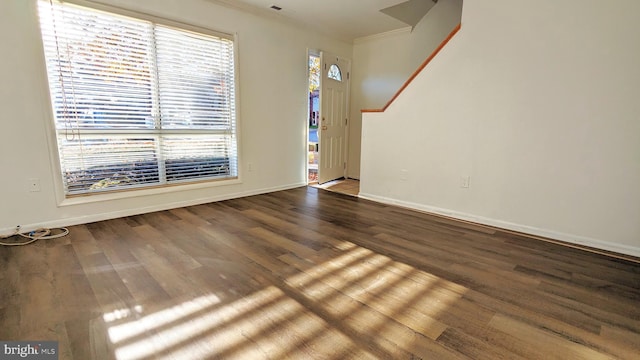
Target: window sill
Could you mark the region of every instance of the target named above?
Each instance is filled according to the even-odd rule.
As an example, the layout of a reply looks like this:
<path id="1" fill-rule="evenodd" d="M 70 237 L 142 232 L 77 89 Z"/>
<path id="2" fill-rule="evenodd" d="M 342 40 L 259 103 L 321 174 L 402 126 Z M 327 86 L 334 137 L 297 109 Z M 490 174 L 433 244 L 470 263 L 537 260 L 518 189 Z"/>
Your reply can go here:
<path id="1" fill-rule="evenodd" d="M 145 189 L 141 189 L 93 194 L 84 196 L 62 197 L 58 202 L 58 207 L 72 206 L 93 203 L 104 202 L 123 199 L 128 199 L 136 197 L 152 196 L 157 195 L 186 191 L 196 190 L 238 184 L 242 183 L 239 177 L 234 179 L 202 182 L 189 184 L 164 186 Z"/>

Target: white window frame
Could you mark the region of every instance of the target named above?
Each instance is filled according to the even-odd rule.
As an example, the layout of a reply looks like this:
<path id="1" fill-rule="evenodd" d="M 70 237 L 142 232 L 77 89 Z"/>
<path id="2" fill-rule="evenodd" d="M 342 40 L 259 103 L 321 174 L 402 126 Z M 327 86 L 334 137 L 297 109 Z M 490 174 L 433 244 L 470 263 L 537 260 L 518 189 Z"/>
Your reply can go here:
<path id="1" fill-rule="evenodd" d="M 46 99 L 44 99 L 49 105 L 45 123 L 48 135 L 48 144 L 55 188 L 55 193 L 58 206 L 65 206 L 130 198 L 209 188 L 242 183 L 241 127 L 240 114 L 239 84 L 238 37 L 235 32 L 213 30 L 209 28 L 185 23 L 122 8 L 90 2 L 83 0 L 53 0 L 59 2 L 64 2 L 96 10 L 153 22 L 158 24 L 212 36 L 228 38 L 233 41 L 234 65 L 234 95 L 236 155 L 237 176 L 233 178 L 191 182 L 167 185 L 115 190 L 102 193 L 93 193 L 89 195 L 78 195 L 68 196 L 65 192 L 59 151 L 57 141 L 58 130 L 56 129 L 49 87 L 45 86 Z M 44 83 L 48 85 L 48 78 L 43 51 L 42 62 L 42 76 Z M 32 1 L 34 14 L 38 14 L 38 2 L 43 0 Z M 40 34 L 39 39 L 43 41 Z"/>

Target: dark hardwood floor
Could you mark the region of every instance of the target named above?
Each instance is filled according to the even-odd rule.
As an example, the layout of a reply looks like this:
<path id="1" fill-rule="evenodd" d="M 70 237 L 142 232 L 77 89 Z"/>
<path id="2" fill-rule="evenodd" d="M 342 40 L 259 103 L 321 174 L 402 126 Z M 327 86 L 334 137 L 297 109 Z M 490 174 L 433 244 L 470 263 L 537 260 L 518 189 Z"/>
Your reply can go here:
<path id="1" fill-rule="evenodd" d="M 389 206 L 309 187 L 71 227 L 69 236 L 22 247 L 0 248 L 0 340 L 58 340 L 61 359 L 198 359 L 210 358 L 265 359 L 571 359 L 640 358 L 640 264 L 438 217 Z"/>

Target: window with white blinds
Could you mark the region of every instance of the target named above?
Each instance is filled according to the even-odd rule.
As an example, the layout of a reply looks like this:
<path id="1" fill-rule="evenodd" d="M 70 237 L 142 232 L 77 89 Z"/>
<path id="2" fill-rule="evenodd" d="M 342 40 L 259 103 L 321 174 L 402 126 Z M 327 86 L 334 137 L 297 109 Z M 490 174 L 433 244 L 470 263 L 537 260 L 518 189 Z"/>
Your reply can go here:
<path id="1" fill-rule="evenodd" d="M 39 1 L 39 12 L 63 181 L 66 195 L 89 194 L 107 191 L 199 181 L 237 178 L 237 160 L 234 45 L 231 36 L 203 34 L 145 20 L 54 1 Z"/>

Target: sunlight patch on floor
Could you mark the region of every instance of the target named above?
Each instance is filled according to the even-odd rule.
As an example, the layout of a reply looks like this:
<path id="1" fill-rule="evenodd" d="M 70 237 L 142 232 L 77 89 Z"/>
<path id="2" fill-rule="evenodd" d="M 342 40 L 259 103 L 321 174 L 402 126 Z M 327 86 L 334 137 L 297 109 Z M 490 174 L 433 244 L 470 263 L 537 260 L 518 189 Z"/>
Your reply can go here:
<path id="1" fill-rule="evenodd" d="M 115 344 L 142 334 L 150 330 L 153 330 L 180 320 L 185 317 L 189 316 L 219 303 L 220 299 L 216 295 L 210 294 L 211 295 L 202 296 L 182 303 L 173 307 L 156 312 L 122 324 L 111 326 L 108 331 L 109 336 L 111 341 Z"/>
<path id="2" fill-rule="evenodd" d="M 394 345 L 408 352 L 420 341 L 421 333 L 434 341 L 446 328 L 436 316 L 460 298 L 467 288 L 454 287 L 435 276 L 370 250 L 347 242 L 342 251 L 334 248 L 335 256 L 318 255 L 315 263 L 287 253 L 277 258 L 299 271 L 283 279 L 283 286 L 270 286 L 225 305 L 213 294 L 205 295 L 157 312 L 145 315 L 141 308 L 124 309 L 105 314 L 104 319 L 107 324 L 112 323 L 108 330 L 109 339 L 116 346 L 115 355 L 118 360 L 139 360 L 149 358 L 183 359 L 204 358 L 213 356 L 243 358 L 280 358 L 290 356 L 318 355 L 318 348 L 331 358 L 357 357 L 362 358 L 373 357 L 369 350 L 358 347 L 347 334 L 356 332 L 372 339 L 382 351 L 392 355 L 396 352 L 387 339 L 392 339 Z M 339 338 L 342 344 L 352 344 L 340 349 L 331 349 L 331 342 Z M 293 291 L 306 300 L 301 302 L 287 295 L 288 291 Z M 321 312 L 315 313 L 306 305 L 307 301 Z M 340 322 L 346 333 L 330 324 Z"/>
<path id="3" fill-rule="evenodd" d="M 269 287 L 260 292 L 239 300 L 235 303 L 207 312 L 203 315 L 193 316 L 220 303 L 219 298 L 213 294 L 200 297 L 123 324 L 110 327 L 108 331 L 110 339 L 115 344 L 126 343 L 116 349 L 116 358 L 120 360 L 129 360 L 139 359 L 158 354 L 173 346 L 189 340 L 228 321 L 232 321 L 239 314 L 233 307 L 238 307 L 248 312 L 253 311 L 271 302 L 281 299 L 283 293 L 274 287 Z"/>

